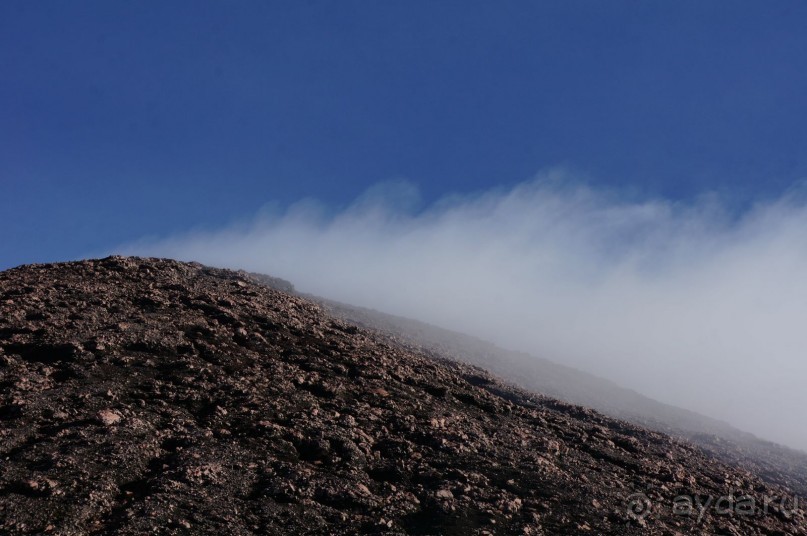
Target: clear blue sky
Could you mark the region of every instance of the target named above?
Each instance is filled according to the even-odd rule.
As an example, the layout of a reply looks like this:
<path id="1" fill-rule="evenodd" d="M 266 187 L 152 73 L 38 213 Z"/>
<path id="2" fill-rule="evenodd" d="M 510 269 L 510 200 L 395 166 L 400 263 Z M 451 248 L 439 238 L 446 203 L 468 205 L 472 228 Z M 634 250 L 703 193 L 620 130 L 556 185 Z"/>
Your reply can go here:
<path id="1" fill-rule="evenodd" d="M 512 186 L 551 166 L 566 165 L 587 175 L 592 183 L 634 195 L 687 200 L 713 190 L 741 203 L 778 195 L 807 174 L 807 3 L 794 1 L 550 1 L 542 2 L 406 1 L 321 2 L 5 1 L 0 2 L 0 266 L 68 259 L 148 235 L 162 235 L 193 227 L 216 227 L 275 201 L 282 206 L 310 196 L 338 208 L 378 181 L 404 177 L 419 185 L 427 203 L 448 193 Z"/>

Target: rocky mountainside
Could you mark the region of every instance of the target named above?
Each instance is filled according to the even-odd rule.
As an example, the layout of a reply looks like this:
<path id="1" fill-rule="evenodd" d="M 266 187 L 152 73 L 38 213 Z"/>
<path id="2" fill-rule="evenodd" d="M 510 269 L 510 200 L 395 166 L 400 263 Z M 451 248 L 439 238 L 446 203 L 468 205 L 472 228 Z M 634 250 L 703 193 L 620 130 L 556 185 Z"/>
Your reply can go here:
<path id="1" fill-rule="evenodd" d="M 662 403 L 594 375 L 536 356 L 504 349 L 474 337 L 415 320 L 317 297 L 309 297 L 322 305 L 329 314 L 372 330 L 380 337 L 404 348 L 481 366 L 521 387 L 574 404 L 592 408 L 609 416 L 694 442 L 704 450 L 728 462 L 751 468 L 772 483 L 783 485 L 807 498 L 807 453 L 799 451 L 761 439 L 721 421 L 690 411 Z M 252 279 L 263 284 L 293 292 L 294 286 L 287 281 L 249 273 Z"/>
<path id="2" fill-rule="evenodd" d="M 241 273 L 166 260 L 111 257 L 103 260 L 19 267 L 0 275 L 0 534 L 422 534 L 464 535 L 469 534 L 807 534 L 804 508 L 792 490 L 767 482 L 749 471 L 714 459 L 692 444 L 547 397 L 512 388 L 477 367 L 406 350 L 324 312 L 316 303 L 256 283 Z"/>

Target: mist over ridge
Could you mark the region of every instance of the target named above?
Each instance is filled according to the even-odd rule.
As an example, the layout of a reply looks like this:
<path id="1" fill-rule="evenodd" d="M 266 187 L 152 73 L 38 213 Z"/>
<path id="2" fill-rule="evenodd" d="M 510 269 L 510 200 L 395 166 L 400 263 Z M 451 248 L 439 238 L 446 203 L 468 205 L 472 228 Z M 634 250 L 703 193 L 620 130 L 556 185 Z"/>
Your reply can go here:
<path id="1" fill-rule="evenodd" d="M 807 204 L 793 194 L 751 207 L 738 216 L 731 213 L 717 195 L 690 204 L 659 199 L 623 201 L 617 194 L 578 185 L 566 172 L 554 170 L 510 189 L 446 198 L 418 210 L 416 187 L 404 182 L 382 184 L 367 192 L 349 207 L 333 214 L 315 201 L 303 201 L 284 210 L 269 211 L 222 229 L 192 232 L 125 245 L 120 253 L 169 257 L 265 273 L 289 279 L 301 291 L 417 319 L 487 339 L 509 349 L 521 350 L 606 377 L 654 398 L 721 419 L 760 436 L 807 450 L 807 435 L 801 410 L 807 405 L 805 389 L 807 334 L 802 327 L 807 309 Z"/>

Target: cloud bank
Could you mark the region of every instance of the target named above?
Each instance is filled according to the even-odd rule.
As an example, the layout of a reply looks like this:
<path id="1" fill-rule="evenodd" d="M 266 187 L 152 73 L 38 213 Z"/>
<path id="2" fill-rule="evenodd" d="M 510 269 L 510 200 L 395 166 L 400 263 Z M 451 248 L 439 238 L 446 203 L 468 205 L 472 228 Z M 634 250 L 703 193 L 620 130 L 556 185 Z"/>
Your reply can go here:
<path id="1" fill-rule="evenodd" d="M 437 324 L 598 374 L 657 399 L 721 419 L 766 438 L 807 450 L 807 433 L 803 412 L 807 405 L 807 328 L 807 202 L 790 195 L 732 214 L 714 197 L 683 205 L 663 200 L 625 201 L 611 193 L 570 185 L 562 172 L 554 171 L 511 189 L 445 198 L 417 211 L 417 190 L 408 183 L 385 184 L 372 189 L 347 208 L 334 214 L 312 201 L 301 202 L 283 211 L 264 211 L 252 220 L 214 231 L 193 232 L 124 246 L 122 253 L 171 257 L 271 274 L 291 280 L 300 290 Z"/>

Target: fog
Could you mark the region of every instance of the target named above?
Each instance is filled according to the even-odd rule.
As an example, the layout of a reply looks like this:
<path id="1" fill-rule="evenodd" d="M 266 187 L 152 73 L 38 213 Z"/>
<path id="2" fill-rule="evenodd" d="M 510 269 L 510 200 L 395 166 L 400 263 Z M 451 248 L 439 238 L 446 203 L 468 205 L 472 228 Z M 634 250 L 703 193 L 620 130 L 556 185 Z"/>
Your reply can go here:
<path id="1" fill-rule="evenodd" d="M 715 417 L 765 438 L 807 450 L 807 429 L 805 425 L 807 358 L 807 202 L 793 193 L 737 212 L 728 210 L 719 196 L 708 196 L 687 204 L 657 199 L 627 200 L 618 193 L 595 190 L 575 183 L 563 171 L 551 171 L 513 188 L 445 198 L 422 207 L 415 187 L 405 182 L 386 183 L 373 188 L 343 210 L 335 211 L 308 199 L 286 209 L 270 208 L 225 228 L 143 240 L 118 249 L 122 253 L 170 257 L 266 273 L 291 280 L 299 290 L 424 321 L 482 337 L 508 349 L 522 350 L 594 373 L 656 399 Z"/>

